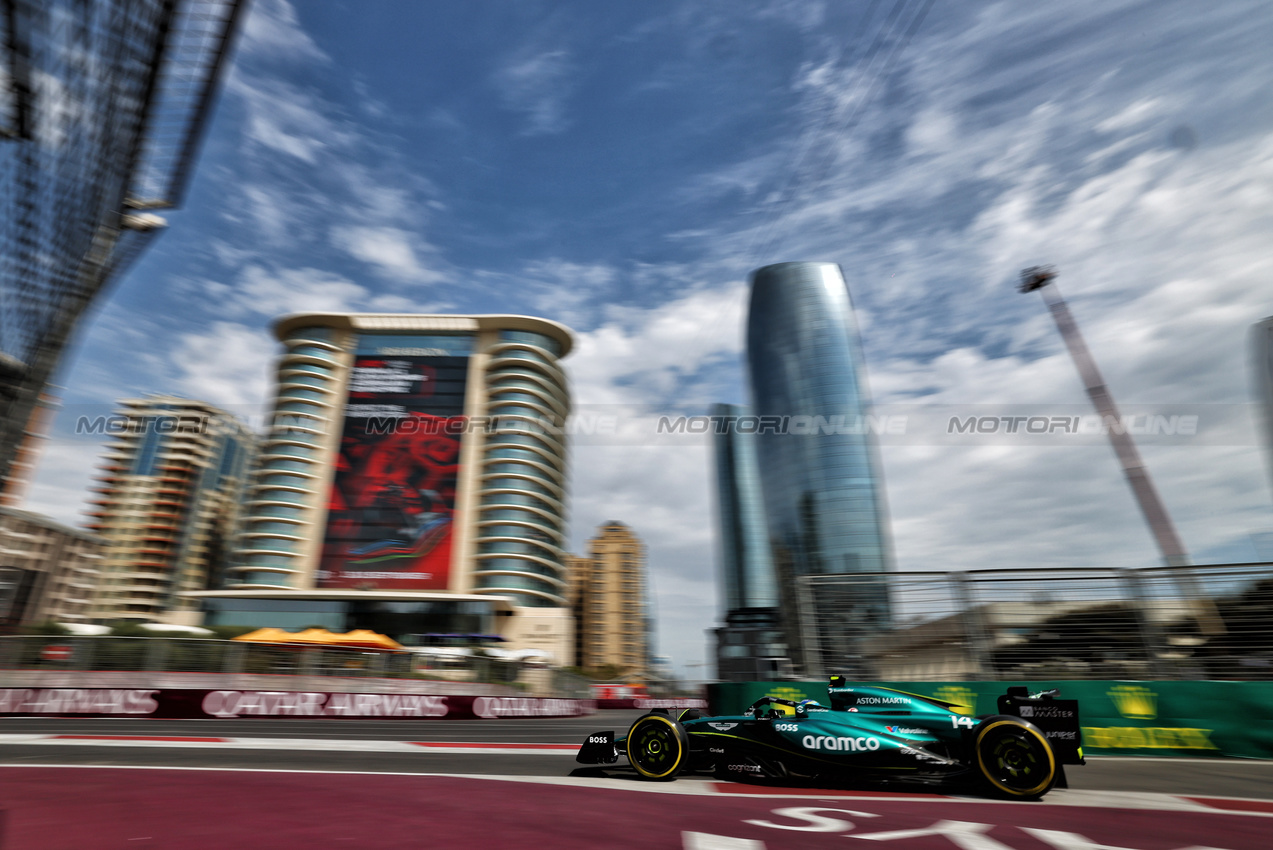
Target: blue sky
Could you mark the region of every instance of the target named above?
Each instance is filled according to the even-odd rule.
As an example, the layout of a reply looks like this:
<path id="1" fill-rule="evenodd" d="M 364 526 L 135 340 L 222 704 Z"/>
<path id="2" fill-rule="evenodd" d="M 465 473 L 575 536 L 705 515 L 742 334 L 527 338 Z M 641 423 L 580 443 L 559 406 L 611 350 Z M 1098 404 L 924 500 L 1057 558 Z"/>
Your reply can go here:
<path id="1" fill-rule="evenodd" d="M 580 337 L 567 363 L 578 407 L 618 414 L 628 437 L 578 445 L 573 463 L 572 535 L 577 552 L 600 521 L 623 519 L 648 541 L 662 651 L 697 676 L 717 614 L 709 457 L 702 442 L 650 438 L 649 417 L 664 412 L 702 413 L 714 401 L 746 402 L 741 352 L 747 272 L 769 262 L 802 259 L 840 262 L 855 301 L 873 395 L 883 409 L 978 410 L 1022 404 L 1085 412 L 1083 390 L 1042 303 L 1012 289 L 1020 267 L 1051 262 L 1115 394 L 1126 405 L 1208 405 L 1198 439 L 1143 446 L 1145 456 L 1189 550 L 1200 561 L 1253 559 L 1249 534 L 1273 528 L 1267 470 L 1249 403 L 1246 329 L 1273 311 L 1273 220 L 1272 11 L 1258 2 L 902 2 L 374 3 L 253 3 L 184 209 L 170 215 L 171 227 L 87 320 L 75 358 L 61 375 L 66 404 L 28 505 L 77 523 L 99 444 L 68 435 L 77 411 L 142 392 L 173 391 L 253 414 L 270 391 L 272 318 L 301 310 L 531 313 L 566 322 Z M 1089 565 L 1150 566 L 1158 557 L 1107 446 L 1092 441 L 1041 445 L 941 442 L 914 435 L 881 446 L 900 569 Z M 927 8 L 913 39 L 904 31 Z"/>

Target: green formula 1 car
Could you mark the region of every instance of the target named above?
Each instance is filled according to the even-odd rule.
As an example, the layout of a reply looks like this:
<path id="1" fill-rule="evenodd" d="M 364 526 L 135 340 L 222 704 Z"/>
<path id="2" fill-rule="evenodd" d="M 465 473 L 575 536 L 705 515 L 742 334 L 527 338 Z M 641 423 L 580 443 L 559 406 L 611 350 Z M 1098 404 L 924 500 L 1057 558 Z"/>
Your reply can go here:
<path id="1" fill-rule="evenodd" d="M 637 719 L 624 737 L 609 731 L 591 734 L 576 756 L 579 763 L 594 765 L 614 764 L 622 754 L 643 778 L 668 781 L 683 772 L 711 772 L 722 778 L 762 781 L 862 782 L 903 780 L 980 790 L 1004 797 L 1030 799 L 1044 795 L 1055 786 L 1065 787 L 1064 764 L 1084 764 L 1077 701 L 1057 699 L 1056 690 L 1030 695 L 1025 687 L 1011 687 L 998 701 L 999 714 L 974 718 L 954 712 L 955 704 L 883 687 L 848 686 L 842 677 L 832 677 L 827 705 L 764 697 L 739 716 L 702 716 L 692 709 L 676 716 L 656 710 Z"/>

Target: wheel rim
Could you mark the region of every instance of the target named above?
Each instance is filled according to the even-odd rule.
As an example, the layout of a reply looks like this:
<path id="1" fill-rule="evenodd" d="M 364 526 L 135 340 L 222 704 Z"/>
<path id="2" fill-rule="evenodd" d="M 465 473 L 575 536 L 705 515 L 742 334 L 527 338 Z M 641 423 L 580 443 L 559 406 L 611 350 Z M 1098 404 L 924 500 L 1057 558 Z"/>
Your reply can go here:
<path id="1" fill-rule="evenodd" d="M 669 719 L 656 716 L 650 716 L 639 721 L 631 731 L 627 744 L 629 760 L 640 773 L 651 778 L 663 778 L 673 775 L 679 766 L 683 755 L 683 748 L 675 726 Z"/>
<path id="2" fill-rule="evenodd" d="M 978 750 L 978 759 L 984 776 L 999 790 L 1015 796 L 1029 796 L 1041 793 L 1049 787 L 1055 774 L 1055 762 L 1050 749 L 1040 735 L 1031 728 L 1003 721 L 988 727 L 981 735 Z"/>

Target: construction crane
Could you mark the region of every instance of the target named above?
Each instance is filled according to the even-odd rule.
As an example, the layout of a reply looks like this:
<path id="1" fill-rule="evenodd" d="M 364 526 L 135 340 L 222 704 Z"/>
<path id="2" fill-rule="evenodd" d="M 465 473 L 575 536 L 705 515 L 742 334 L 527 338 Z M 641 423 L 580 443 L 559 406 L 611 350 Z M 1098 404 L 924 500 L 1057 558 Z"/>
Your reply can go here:
<path id="1" fill-rule="evenodd" d="M 1214 606 L 1202 594 L 1190 566 L 1190 559 L 1170 517 L 1158 494 L 1132 437 L 1122 425 L 1121 415 L 1065 301 L 1054 283 L 1057 273 L 1051 266 L 1036 266 L 1022 270 L 1019 289 L 1023 293 L 1038 291 L 1047 305 L 1077 368 L 1086 391 L 1098 414 L 1126 478 L 1167 566 L 1179 568 L 1175 573 L 1182 595 L 1192 602 L 1201 631 L 1205 634 L 1223 634 L 1223 625 Z"/>

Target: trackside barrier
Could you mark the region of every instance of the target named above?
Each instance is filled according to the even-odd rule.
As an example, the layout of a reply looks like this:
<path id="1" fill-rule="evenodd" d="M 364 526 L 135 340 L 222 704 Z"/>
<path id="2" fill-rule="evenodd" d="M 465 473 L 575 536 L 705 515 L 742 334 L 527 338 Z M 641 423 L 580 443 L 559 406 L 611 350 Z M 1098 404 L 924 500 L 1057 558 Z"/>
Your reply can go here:
<path id="1" fill-rule="evenodd" d="M 645 710 L 656 709 L 705 709 L 709 706 L 707 700 L 696 698 L 657 698 L 642 697 L 638 698 L 597 698 L 595 701 L 598 709 L 641 709 Z"/>
<path id="2" fill-rule="evenodd" d="M 953 702 L 958 713 L 973 715 L 996 713 L 996 701 L 1009 685 L 1025 685 L 1033 692 L 1057 687 L 1064 699 L 1078 699 L 1085 754 L 1273 758 L 1273 683 L 1236 681 L 1094 681 L 1052 680 L 1008 682 L 862 682 Z M 826 703 L 827 682 L 789 681 L 775 682 L 718 683 L 707 686 L 710 711 L 715 714 L 737 714 L 765 695 L 795 700 L 814 699 Z"/>
<path id="3" fill-rule="evenodd" d="M 593 713 L 596 704 L 591 700 L 517 697 L 278 691 L 177 689 L 0 688 L 0 716 L 129 716 L 162 718 L 309 717 L 338 718 L 471 719 L 492 719 L 506 717 L 575 717 Z"/>

